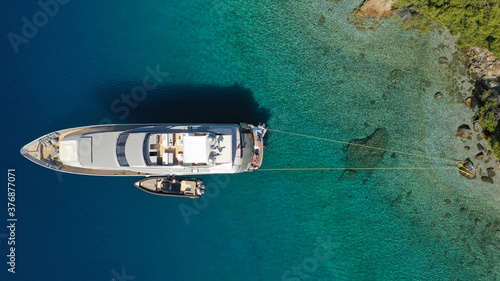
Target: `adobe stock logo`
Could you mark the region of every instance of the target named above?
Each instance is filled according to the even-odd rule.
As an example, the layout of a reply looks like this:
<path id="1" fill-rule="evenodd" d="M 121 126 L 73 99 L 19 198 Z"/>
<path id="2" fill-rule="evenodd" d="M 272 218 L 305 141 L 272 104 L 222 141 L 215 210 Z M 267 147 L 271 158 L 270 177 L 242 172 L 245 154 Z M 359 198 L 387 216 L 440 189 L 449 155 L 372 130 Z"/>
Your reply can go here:
<path id="1" fill-rule="evenodd" d="M 23 23 L 19 34 L 12 32 L 7 33 L 7 37 L 15 53 L 19 53 L 19 46 L 22 44 L 26 44 L 38 34 L 39 28 L 43 28 L 47 25 L 49 21 L 49 17 L 52 18 L 58 14 L 60 9 L 60 5 L 65 5 L 71 1 L 69 0 L 39 0 L 37 3 L 41 9 L 33 14 L 31 20 L 24 16 L 20 19 Z"/>
<path id="2" fill-rule="evenodd" d="M 324 238 L 318 237 L 317 240 L 317 245 L 314 249 L 313 252 L 300 263 L 292 266 L 282 274 L 282 281 L 299 281 L 308 279 L 312 280 L 316 279 L 312 276 L 320 265 L 320 263 L 333 258 L 335 253 L 336 249 L 340 247 L 340 243 L 332 241 L 331 237 Z"/>

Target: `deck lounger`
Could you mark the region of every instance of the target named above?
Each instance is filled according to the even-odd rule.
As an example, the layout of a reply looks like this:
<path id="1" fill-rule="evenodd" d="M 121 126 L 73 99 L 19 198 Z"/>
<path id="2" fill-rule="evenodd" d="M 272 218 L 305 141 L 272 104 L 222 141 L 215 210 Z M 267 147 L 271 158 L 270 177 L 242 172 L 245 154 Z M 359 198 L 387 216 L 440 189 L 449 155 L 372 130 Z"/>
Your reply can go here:
<path id="1" fill-rule="evenodd" d="M 152 151 L 158 143 L 158 135 L 154 134 L 149 136 L 150 151 Z"/>
<path id="2" fill-rule="evenodd" d="M 158 164 L 158 159 L 156 155 L 154 156 L 150 156 L 150 160 L 151 164 L 156 165 Z"/>
<path id="3" fill-rule="evenodd" d="M 174 144 L 174 138 L 173 134 L 162 134 L 162 145 L 165 146 L 173 146 Z"/>
<path id="4" fill-rule="evenodd" d="M 173 165 L 174 154 L 172 153 L 163 153 L 163 165 Z"/>

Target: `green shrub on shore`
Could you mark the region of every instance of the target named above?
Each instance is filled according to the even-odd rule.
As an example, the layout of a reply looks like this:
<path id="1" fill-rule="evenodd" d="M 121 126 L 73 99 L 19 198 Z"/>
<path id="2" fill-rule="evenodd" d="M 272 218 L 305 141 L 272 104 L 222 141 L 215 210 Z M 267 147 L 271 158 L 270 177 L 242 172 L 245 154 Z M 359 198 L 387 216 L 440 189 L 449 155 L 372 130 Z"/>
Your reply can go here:
<path id="1" fill-rule="evenodd" d="M 500 116 L 500 95 L 496 91 L 492 90 L 487 90 L 482 93 L 480 97 L 482 105 L 479 111 L 479 124 L 487 134 L 489 137 L 487 141 L 494 155 L 500 160 L 500 126 L 499 122 Z"/>
<path id="2" fill-rule="evenodd" d="M 413 5 L 412 9 L 419 13 L 413 20 L 404 24 L 408 27 L 414 27 L 418 30 L 424 32 L 429 30 L 433 27 L 433 23 L 448 29 L 452 35 L 460 35 L 457 44 L 460 47 L 468 46 L 477 47 L 484 49 L 488 49 L 498 57 L 500 54 L 500 0 L 397 0 L 396 8 Z"/>
<path id="3" fill-rule="evenodd" d="M 487 141 L 492 151 L 494 156 L 498 159 L 500 159 L 500 144 L 498 140 L 499 139 L 497 139 L 492 138 Z"/>

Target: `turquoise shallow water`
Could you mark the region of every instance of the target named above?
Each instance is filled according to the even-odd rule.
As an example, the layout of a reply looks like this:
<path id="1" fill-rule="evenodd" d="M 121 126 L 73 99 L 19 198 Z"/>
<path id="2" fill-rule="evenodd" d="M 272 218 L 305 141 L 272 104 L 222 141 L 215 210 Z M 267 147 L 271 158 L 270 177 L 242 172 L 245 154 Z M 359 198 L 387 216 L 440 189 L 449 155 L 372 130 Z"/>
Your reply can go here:
<path id="1" fill-rule="evenodd" d="M 70 3 L 15 57 L 6 48 L 2 84 L 9 93 L 2 108 L 9 151 L 3 166 L 16 165 L 21 186 L 19 208 L 24 221 L 19 230 L 19 281 L 34 277 L 50 281 L 56 272 L 61 279 L 94 280 L 119 280 L 116 273 L 123 269 L 137 280 L 464 280 L 493 279 L 498 272 L 497 215 L 474 190 L 492 188 L 460 179 L 454 170 L 360 172 L 354 181 L 338 180 L 343 171 L 288 172 L 264 171 L 227 176 L 205 177 L 210 193 L 198 201 L 152 197 L 133 188 L 131 178 L 98 178 L 55 174 L 21 159 L 17 150 L 25 143 L 45 133 L 62 128 L 93 124 L 106 120 L 117 123 L 172 122 L 207 120 L 220 122 L 257 121 L 265 118 L 271 128 L 344 141 L 369 136 L 376 128 L 385 128 L 390 135 L 387 148 L 435 157 L 444 152 L 447 159 L 463 159 L 462 144 L 454 136 L 456 128 L 470 113 L 451 118 L 450 113 L 460 110 L 450 97 L 437 104 L 432 95 L 449 87 L 448 70 L 437 63 L 436 47 L 450 38 L 436 31 L 423 35 L 400 29 L 396 21 L 388 20 L 375 30 L 360 31 L 348 21 L 349 15 L 362 1 L 301 1 L 150 1 L 142 2 Z M 325 167 L 346 167 L 343 145 L 269 132 L 264 168 Z M 111 104 L 143 81 L 147 65 L 167 73 L 158 87 L 126 114 Z M 448 162 L 387 153 L 378 167 L 442 167 Z M 37 11 L 33 8 L 14 7 L 9 23 L 14 31 L 19 25 L 17 17 Z M 196 108 L 189 117 L 175 108 Z M 326 20 L 323 25 L 317 24 L 322 14 Z"/>

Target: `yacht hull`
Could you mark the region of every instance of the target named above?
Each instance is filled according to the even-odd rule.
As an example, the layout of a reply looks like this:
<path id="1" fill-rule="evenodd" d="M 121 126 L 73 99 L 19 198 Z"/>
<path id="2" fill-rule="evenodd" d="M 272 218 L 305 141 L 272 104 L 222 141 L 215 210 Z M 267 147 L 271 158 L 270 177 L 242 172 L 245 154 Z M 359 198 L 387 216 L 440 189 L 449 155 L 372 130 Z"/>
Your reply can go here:
<path id="1" fill-rule="evenodd" d="M 254 125 L 241 124 L 152 124 L 104 125 L 89 126 L 66 129 L 53 132 L 36 139 L 21 148 L 21 154 L 34 163 L 50 169 L 62 172 L 85 175 L 108 176 L 155 176 L 236 173 L 257 170 L 262 162 L 262 149 L 255 145 L 258 141 L 253 131 Z M 255 161 L 257 153 L 259 161 Z M 258 143 L 263 145 L 263 139 Z"/>

